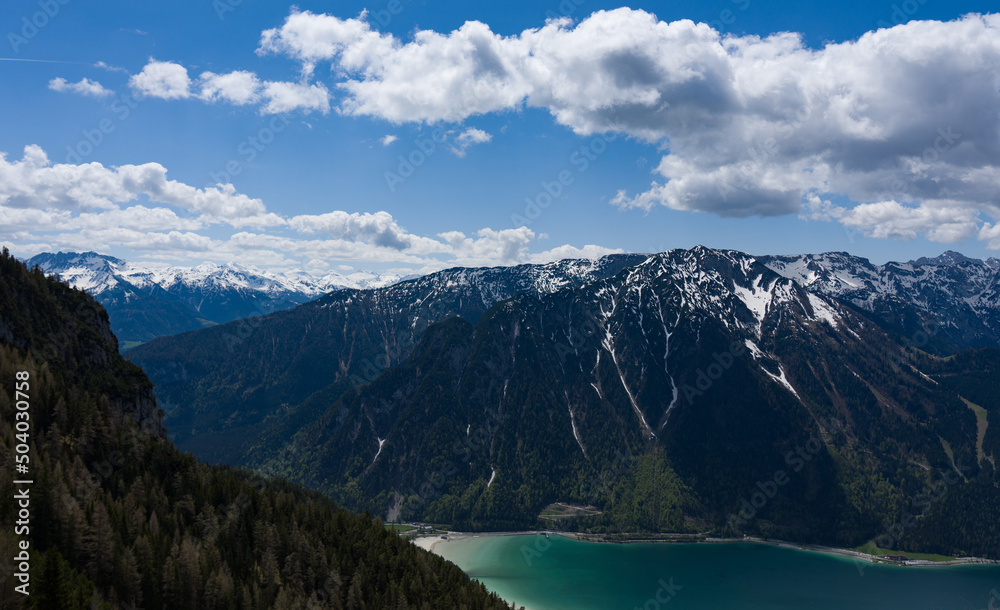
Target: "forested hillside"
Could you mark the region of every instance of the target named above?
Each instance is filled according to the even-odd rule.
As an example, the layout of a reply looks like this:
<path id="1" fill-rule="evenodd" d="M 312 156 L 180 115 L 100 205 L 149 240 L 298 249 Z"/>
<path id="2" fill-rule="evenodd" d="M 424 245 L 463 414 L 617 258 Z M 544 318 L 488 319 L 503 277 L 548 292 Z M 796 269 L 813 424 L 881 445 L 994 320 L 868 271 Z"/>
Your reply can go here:
<path id="1" fill-rule="evenodd" d="M 31 496 L 30 534 L 21 536 L 5 525 L 0 532 L 0 608 L 144 608 L 148 609 L 369 608 L 508 608 L 507 604 L 471 580 L 452 564 L 419 549 L 385 529 L 380 519 L 347 513 L 320 495 L 281 481 L 265 481 L 242 470 L 208 466 L 179 451 L 166 440 L 149 382 L 141 370 L 118 356 L 117 341 L 109 329 L 106 312 L 87 295 L 28 269 L 4 251 L 0 257 L 0 430 L 0 513 L 6 525 L 16 513 L 13 467 L 16 444 L 14 386 L 16 373 L 29 372 L 30 462 Z M 13 592 L 16 583 L 14 559 L 21 540 L 30 542 L 30 598 Z"/>
<path id="2" fill-rule="evenodd" d="M 552 502 L 594 506 L 601 513 L 576 520 L 577 527 L 603 532 L 713 532 L 855 546 L 877 538 L 893 548 L 1000 556 L 1000 475 L 996 469 L 997 365 L 988 353 L 968 352 L 947 360 L 925 353 L 851 306 L 811 292 L 739 252 L 699 249 L 656 255 L 607 279 L 545 295 L 524 294 L 492 307 L 474 324 L 456 317 L 428 328 L 407 359 L 363 386 L 316 404 L 322 414 L 277 450 L 279 438 L 261 438 L 257 469 L 305 483 L 352 508 L 476 529 L 547 527 L 538 517 Z"/>

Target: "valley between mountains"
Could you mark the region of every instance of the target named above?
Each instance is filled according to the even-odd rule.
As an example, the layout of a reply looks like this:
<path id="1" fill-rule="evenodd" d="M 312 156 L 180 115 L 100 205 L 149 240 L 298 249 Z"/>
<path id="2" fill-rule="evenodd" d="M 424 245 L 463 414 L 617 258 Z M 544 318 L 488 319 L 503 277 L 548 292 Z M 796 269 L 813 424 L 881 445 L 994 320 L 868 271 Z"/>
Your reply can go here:
<path id="1" fill-rule="evenodd" d="M 651 255 L 612 255 L 601 259 L 483 269 L 452 269 L 374 289 L 341 289 L 292 309 L 150 341 L 126 353 L 153 381 L 172 441 L 205 460 L 242 466 L 304 484 L 353 509 L 396 519 L 442 523 L 465 530 L 506 530 L 549 527 L 539 516 L 553 502 L 594 507 L 570 526 L 590 533 L 669 532 L 750 535 L 843 546 L 877 541 L 883 548 L 1000 558 L 1000 348 L 1000 263 L 948 253 L 938 258 L 877 266 L 844 253 L 764 257 L 700 247 Z"/>

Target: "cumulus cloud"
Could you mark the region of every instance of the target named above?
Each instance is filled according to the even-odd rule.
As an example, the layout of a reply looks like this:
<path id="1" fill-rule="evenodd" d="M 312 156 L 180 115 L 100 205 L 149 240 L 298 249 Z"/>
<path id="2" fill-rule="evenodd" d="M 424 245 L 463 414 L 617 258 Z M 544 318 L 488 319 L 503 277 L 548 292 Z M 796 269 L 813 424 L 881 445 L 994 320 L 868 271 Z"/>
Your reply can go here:
<path id="1" fill-rule="evenodd" d="M 970 15 L 951 22 L 919 21 L 867 33 L 855 40 L 809 49 L 798 34 L 782 33 L 767 37 L 724 35 L 708 26 L 685 20 L 667 23 L 644 11 L 625 8 L 597 12 L 578 23 L 562 18 L 512 36 L 500 36 L 483 23 L 468 22 L 452 32 L 417 31 L 408 42 L 373 29 L 364 15 L 347 19 L 295 10 L 280 27 L 262 32 L 258 54 L 281 54 L 301 61 L 303 74 L 311 74 L 320 62 L 329 62 L 340 81 L 339 112 L 403 123 L 460 122 L 477 115 L 536 107 L 548 110 L 557 122 L 582 135 L 614 131 L 663 146 L 666 152 L 655 170 L 657 178 L 644 193 L 619 193 L 612 202 L 622 207 L 649 210 L 658 206 L 735 217 L 797 214 L 812 196 L 844 198 L 862 205 L 856 211 L 829 218 L 854 223 L 873 235 L 900 238 L 921 235 L 943 241 L 965 238 L 1000 217 L 996 196 L 1000 189 L 1000 15 Z M 957 219 L 943 227 L 938 221 L 950 214 Z"/>
<path id="2" fill-rule="evenodd" d="M 170 100 L 187 98 L 191 96 L 191 80 L 185 67 L 177 63 L 160 61 L 151 58 L 139 74 L 133 75 L 130 79 L 130 85 L 136 92 L 146 96 Z"/>
<path id="3" fill-rule="evenodd" d="M 454 265 L 485 265 L 525 263 L 536 256 L 547 259 L 558 253 L 597 257 L 607 251 L 596 246 L 561 246 L 539 256 L 529 252 L 538 237 L 528 228 L 497 230 L 483 228 L 470 237 L 457 230 L 430 237 L 410 233 L 389 212 L 350 212 L 337 210 L 322 214 L 308 214 L 286 217 L 269 211 L 261 200 L 236 191 L 231 183 L 201 189 L 167 177 L 167 169 L 156 163 L 107 167 L 99 163 L 52 164 L 40 146 L 27 146 L 20 161 L 12 161 L 0 152 L 0 241 L 29 252 L 63 249 L 110 250 L 121 247 L 152 257 L 243 261 L 265 267 L 317 265 L 317 261 L 344 261 L 406 264 L 428 271 Z"/>
<path id="4" fill-rule="evenodd" d="M 348 213 L 341 210 L 321 215 L 302 215 L 289 218 L 289 226 L 304 234 L 325 233 L 336 239 L 346 239 L 350 241 L 365 240 L 380 246 L 401 250 L 405 249 L 411 244 L 413 237 L 404 231 L 387 212 L 367 213 Z"/>
<path id="5" fill-rule="evenodd" d="M 238 105 L 246 105 L 257 100 L 261 86 L 260 80 L 254 73 L 246 71 L 236 71 L 225 74 L 217 74 L 206 71 L 199 76 L 200 86 L 200 98 L 207 101 L 223 101 Z"/>
<path id="6" fill-rule="evenodd" d="M 266 82 L 263 87 L 262 96 L 266 102 L 261 111 L 268 114 L 276 114 L 299 110 L 307 112 L 316 110 L 326 115 L 330 109 L 330 94 L 326 86 L 320 83 Z"/>
<path id="7" fill-rule="evenodd" d="M 868 237 L 907 240 L 923 236 L 932 241 L 946 243 L 951 243 L 972 237 L 979 233 L 980 211 L 957 203 L 946 205 L 939 204 L 905 205 L 894 200 L 859 204 L 852 207 L 837 206 L 812 196 L 805 206 L 802 216 L 816 220 L 834 220 L 860 231 Z"/>
<path id="8" fill-rule="evenodd" d="M 507 263 L 523 259 L 527 253 L 528 246 L 536 237 L 535 233 L 526 227 L 520 227 L 515 229 L 494 230 L 490 228 L 485 228 L 478 231 L 474 237 L 467 237 L 464 233 L 457 231 L 444 232 L 438 235 L 445 243 L 449 244 L 458 255 L 460 264 L 473 266 L 489 264 L 498 261 Z"/>
<path id="9" fill-rule="evenodd" d="M 187 68 L 180 64 L 150 59 L 141 72 L 130 77 L 130 85 L 137 94 L 169 100 L 196 98 L 208 102 L 224 102 L 239 106 L 260 103 L 260 111 L 265 114 L 278 114 L 298 110 L 308 113 L 314 110 L 326 115 L 330 110 L 330 91 L 321 83 L 273 81 L 263 81 L 253 72 L 242 70 L 221 74 L 205 71 L 196 80 L 190 77 Z"/>
<path id="10" fill-rule="evenodd" d="M 1000 250 L 1000 223 L 992 224 L 986 223 L 981 229 L 979 235 L 979 239 L 987 242 L 987 247 L 996 250 Z"/>
<path id="11" fill-rule="evenodd" d="M 489 143 L 492 139 L 492 135 L 478 128 L 468 128 L 455 137 L 453 145 L 450 150 L 459 157 L 464 157 L 468 148 L 475 144 Z"/>
<path id="12" fill-rule="evenodd" d="M 60 77 L 49 81 L 48 85 L 49 89 L 59 92 L 70 92 L 93 97 L 105 97 L 110 95 L 114 92 L 103 87 L 99 82 L 85 78 L 75 83 L 71 83 Z"/>
<path id="13" fill-rule="evenodd" d="M 588 244 L 581 248 L 569 245 L 559 246 L 555 248 L 528 256 L 527 260 L 532 263 L 545 263 L 568 259 L 596 259 L 610 254 L 623 253 L 625 250 L 608 248 L 598 245 Z"/>
<path id="14" fill-rule="evenodd" d="M 398 136 L 390 134 L 384 136 L 380 141 L 383 146 L 388 146 L 398 140 Z"/>
<path id="15" fill-rule="evenodd" d="M 74 211 L 115 210 L 119 204 L 134 201 L 144 196 L 150 201 L 175 206 L 204 214 L 210 218 L 222 221 L 258 216 L 267 212 L 261 201 L 236 192 L 231 184 L 200 189 L 166 178 L 167 170 L 161 164 L 125 165 L 109 169 L 98 163 L 72 164 L 51 164 L 45 152 L 38 146 L 30 145 L 25 147 L 22 161 L 9 162 L 4 154 L 0 154 L 0 205 L 9 208 L 53 209 Z"/>

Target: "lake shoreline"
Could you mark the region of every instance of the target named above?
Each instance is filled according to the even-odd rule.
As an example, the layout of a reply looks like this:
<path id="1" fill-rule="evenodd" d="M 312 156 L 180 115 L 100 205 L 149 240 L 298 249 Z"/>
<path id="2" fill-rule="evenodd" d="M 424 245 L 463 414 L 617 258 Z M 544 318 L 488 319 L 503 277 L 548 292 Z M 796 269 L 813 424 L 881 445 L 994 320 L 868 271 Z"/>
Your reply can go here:
<path id="1" fill-rule="evenodd" d="M 935 561 L 920 559 L 890 560 L 885 557 L 848 549 L 811 544 L 752 537 L 732 538 L 716 538 L 685 534 L 662 535 L 653 537 L 636 534 L 622 534 L 626 538 L 610 538 L 605 535 L 536 530 L 532 531 L 500 532 L 448 532 L 446 540 L 439 535 L 418 535 L 412 538 L 412 542 L 419 547 L 439 555 L 434 549 L 440 543 L 476 537 L 554 535 L 578 541 L 608 544 L 667 543 L 678 544 L 688 543 L 697 544 L 762 544 L 795 550 L 840 556 L 873 564 L 892 565 L 903 567 L 923 567 L 977 565 L 999 565 L 1000 560 L 974 557 L 963 557 L 945 561 Z"/>

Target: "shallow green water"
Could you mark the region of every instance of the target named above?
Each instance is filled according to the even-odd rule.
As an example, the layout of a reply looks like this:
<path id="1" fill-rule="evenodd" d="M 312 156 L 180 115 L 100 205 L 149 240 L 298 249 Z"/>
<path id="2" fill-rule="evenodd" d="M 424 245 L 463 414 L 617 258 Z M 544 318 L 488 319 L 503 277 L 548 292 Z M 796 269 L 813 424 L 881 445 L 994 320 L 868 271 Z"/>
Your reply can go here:
<path id="1" fill-rule="evenodd" d="M 1000 610 L 1000 566 L 906 567 L 875 565 L 842 557 L 756 544 L 604 544 L 538 536 L 495 536 L 443 541 L 434 550 L 504 597 L 532 610 L 723 608 L 731 609 L 762 608 L 872 608 Z"/>

